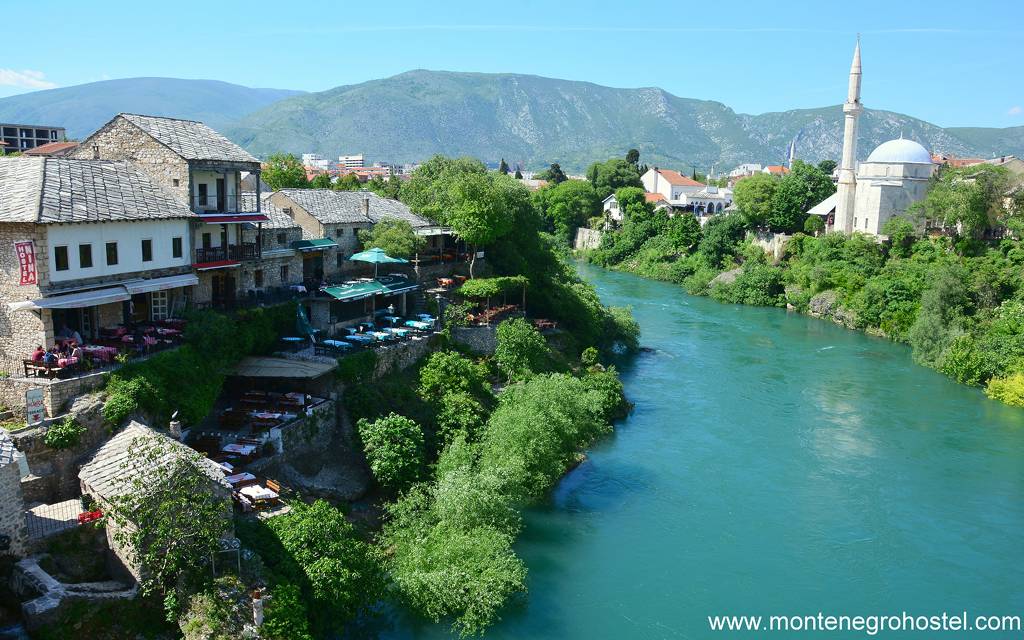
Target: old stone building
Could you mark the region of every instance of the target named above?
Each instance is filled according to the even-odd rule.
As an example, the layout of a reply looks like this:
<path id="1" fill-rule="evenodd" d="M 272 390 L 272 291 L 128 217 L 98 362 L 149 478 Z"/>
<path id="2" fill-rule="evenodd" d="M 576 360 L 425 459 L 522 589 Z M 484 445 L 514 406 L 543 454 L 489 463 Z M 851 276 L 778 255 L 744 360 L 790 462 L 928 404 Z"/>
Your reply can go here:
<path id="1" fill-rule="evenodd" d="M 265 193 L 260 208 L 267 219 L 259 230 L 251 224 L 242 230 L 244 242 L 261 242 L 261 260 L 243 263 L 240 284 L 242 290 L 248 296 L 256 295 L 302 284 L 302 257 L 295 247 L 302 239 L 302 227 L 271 201 L 271 193 Z M 242 193 L 242 201 L 256 198 L 256 193 Z M 255 206 L 246 202 L 245 207 Z"/>
<path id="2" fill-rule="evenodd" d="M 17 450 L 7 432 L 0 428 L 0 555 L 9 554 L 18 557 L 23 556 L 27 550 L 28 540 L 24 501 L 21 486 L 21 474 L 16 457 Z"/>
<path id="3" fill-rule="evenodd" d="M 445 241 L 451 234 L 449 229 L 441 227 L 414 213 L 404 204 L 399 201 L 382 197 L 367 191 L 338 191 L 326 189 L 285 189 L 274 193 L 270 200 L 302 227 L 303 242 L 297 245 L 302 254 L 303 280 L 311 284 L 320 282 L 337 283 L 360 271 L 364 267 L 347 259 L 362 248 L 358 235 L 360 230 L 369 229 L 380 221 L 389 218 L 406 220 L 420 236 L 427 238 L 427 251 L 437 251 L 444 247 Z"/>
<path id="4" fill-rule="evenodd" d="M 213 495 L 224 501 L 224 518 L 230 522 L 232 513 L 231 486 L 225 479 L 224 470 L 215 462 L 199 455 L 187 446 L 140 423 L 133 421 L 99 448 L 88 462 L 82 466 L 79 476 L 82 495 L 89 495 L 101 505 L 102 510 L 106 511 L 129 491 L 141 491 L 146 486 L 157 482 L 171 480 L 160 470 L 186 457 L 205 477 L 205 484 Z M 106 528 L 108 544 L 126 571 L 138 581 L 142 570 L 133 560 L 131 550 L 124 547 L 117 539 L 118 523 L 110 519 Z M 145 455 L 149 452 L 158 452 L 159 455 Z"/>
<path id="5" fill-rule="evenodd" d="M 195 302 L 217 306 L 231 306 L 246 293 L 242 271 L 252 274 L 258 270 L 262 254 L 261 225 L 269 220 L 261 211 L 259 160 L 200 121 L 121 113 L 81 143 L 72 155 L 78 158 L 124 159 L 132 162 L 177 196 L 180 201 L 198 215 L 190 239 L 189 255 L 199 279 L 195 292 Z M 255 197 L 248 197 L 243 193 L 242 182 L 250 177 L 256 189 Z M 251 225 L 255 225 L 255 234 L 244 233 Z"/>
<path id="6" fill-rule="evenodd" d="M 192 273 L 187 249 L 190 226 L 197 217 L 188 207 L 129 162 L 56 158 L 0 158 L 0 266 L 3 270 L 0 287 L 0 361 L 7 374 L 20 374 L 22 362 L 36 345 L 52 346 L 58 336 L 71 337 L 74 333 L 84 340 L 97 337 L 100 328 L 137 320 L 159 320 L 184 307 L 188 290 L 198 281 Z"/>

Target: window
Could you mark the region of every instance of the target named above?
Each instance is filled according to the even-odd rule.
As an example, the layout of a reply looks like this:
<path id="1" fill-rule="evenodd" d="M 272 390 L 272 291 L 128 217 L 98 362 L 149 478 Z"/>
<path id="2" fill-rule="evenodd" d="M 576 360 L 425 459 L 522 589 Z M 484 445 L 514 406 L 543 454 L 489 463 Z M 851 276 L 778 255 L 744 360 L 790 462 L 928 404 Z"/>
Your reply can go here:
<path id="1" fill-rule="evenodd" d="M 336 257 L 337 267 L 337 268 L 341 269 L 343 267 L 344 257 L 342 253 L 338 253 Z"/>
<path id="2" fill-rule="evenodd" d="M 168 291 L 164 290 L 162 291 L 155 291 L 150 293 L 150 310 L 151 320 L 163 320 L 169 317 L 169 298 Z"/>
<path id="3" fill-rule="evenodd" d="M 287 237 L 285 233 L 278 233 L 277 236 L 277 244 L 280 245 L 285 245 L 287 240 Z"/>
<path id="4" fill-rule="evenodd" d="M 93 159 L 100 159 L 100 150 L 98 145 L 93 145 L 92 148 L 92 153 Z"/>
<path id="5" fill-rule="evenodd" d="M 93 266 L 92 251 L 91 244 L 79 244 L 79 265 L 81 269 L 90 268 Z"/>
<path id="6" fill-rule="evenodd" d="M 341 238 L 344 234 L 344 229 L 339 227 L 336 231 L 336 236 L 337 238 Z"/>
<path id="7" fill-rule="evenodd" d="M 288 280 L 289 274 L 289 269 L 288 265 L 282 265 L 280 268 L 280 277 L 282 284 L 286 284 Z"/>
<path id="8" fill-rule="evenodd" d="M 152 245 L 152 239 L 142 239 L 141 244 L 142 262 L 149 262 L 153 260 Z"/>
<path id="9" fill-rule="evenodd" d="M 172 237 L 172 258 L 181 258 L 183 255 L 183 241 L 182 237 Z"/>
<path id="10" fill-rule="evenodd" d="M 179 187 L 180 185 L 180 179 L 176 178 L 173 178 L 172 181 L 172 186 L 175 187 Z"/>
<path id="11" fill-rule="evenodd" d="M 116 242 L 107 242 L 105 246 L 106 260 L 106 264 L 110 266 L 118 264 L 118 247 Z"/>
<path id="12" fill-rule="evenodd" d="M 865 218 L 864 223 L 864 228 L 867 229 L 868 227 L 868 220 L 869 219 Z"/>
<path id="13" fill-rule="evenodd" d="M 253 274 L 254 282 L 254 286 L 258 288 L 262 288 L 264 283 L 263 272 L 261 269 L 256 269 Z"/>
<path id="14" fill-rule="evenodd" d="M 207 232 L 202 233 L 202 249 L 210 249 L 212 245 L 212 238 L 211 233 Z"/>
<path id="15" fill-rule="evenodd" d="M 69 268 L 68 246 L 56 246 L 54 249 L 54 259 L 56 271 L 67 271 Z"/>

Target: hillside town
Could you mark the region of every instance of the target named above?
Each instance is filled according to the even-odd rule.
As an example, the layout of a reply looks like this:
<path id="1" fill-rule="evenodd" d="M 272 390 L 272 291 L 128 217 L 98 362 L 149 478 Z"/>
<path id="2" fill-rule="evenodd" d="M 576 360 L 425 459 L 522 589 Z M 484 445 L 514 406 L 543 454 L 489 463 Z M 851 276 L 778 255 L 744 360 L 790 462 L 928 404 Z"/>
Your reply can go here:
<path id="1" fill-rule="evenodd" d="M 121 112 L 80 141 L 68 141 L 61 126 L 0 124 L 0 403 L 0 551 L 10 562 L 1 569 L 25 632 L 61 628 L 77 605 L 112 608 L 144 600 L 186 631 L 207 625 L 203 595 L 226 601 L 244 638 L 308 637 L 308 622 L 332 633 L 383 599 L 387 580 L 417 612 L 473 634 L 491 625 L 506 598 L 525 589 L 523 569 L 511 548 L 520 527 L 519 505 L 548 491 L 564 471 L 583 460 L 579 451 L 629 410 L 612 360 L 640 347 L 629 311 L 604 308 L 593 291 L 565 270 L 566 256 L 679 284 L 727 302 L 786 307 L 901 340 L 912 332 L 913 318 L 849 320 L 835 294 L 857 278 L 835 278 L 821 288 L 783 279 L 781 264 L 817 242 L 852 243 L 876 259 L 934 241 L 994 243 L 1020 232 L 1004 218 L 943 218 L 928 206 L 945 175 L 974 184 L 994 170 L 1001 180 L 985 211 L 1016 208 L 1024 182 L 1024 161 L 1012 156 L 962 158 L 900 136 L 861 155 L 857 149 L 862 70 L 859 41 L 848 77 L 842 158 L 813 165 L 803 162 L 795 140 L 785 160 L 757 158 L 720 173 L 642 165 L 637 150 L 592 165 L 583 176 L 567 176 L 557 163 L 535 170 L 437 156 L 414 163 L 368 162 L 364 153 L 257 157 L 201 121 Z M 440 610 L 402 570 L 430 573 L 430 589 L 461 591 L 435 569 L 454 561 L 442 551 L 450 536 L 469 536 L 482 530 L 506 574 L 493 605 L 464 592 Z M 497 461 L 511 444 L 534 446 L 532 430 L 489 443 L 480 433 L 510 413 L 533 379 L 537 396 L 564 408 L 505 419 L 519 428 L 553 424 L 566 431 L 538 442 L 558 450 L 542 465 L 527 453 L 506 467 Z M 460 530 L 443 502 L 448 491 L 465 491 L 467 504 L 497 505 Z M 305 563 L 307 538 L 284 561 L 267 536 L 284 545 L 299 536 L 337 541 L 338 547 Z M 374 579 L 324 587 L 308 567 L 322 561 Z M 212 591 L 190 591 L 188 564 L 205 579 L 219 579 Z M 1022 375 L 1006 367 L 971 379 L 975 385 Z M 178 552 L 181 521 L 203 544 Z M 303 634 L 289 636 L 283 620 L 296 610 Z M 744 280 L 756 270 L 771 275 L 768 285 Z M 173 573 L 153 559 L 164 554 L 177 563 Z M 790 188 L 800 197 L 766 201 Z M 469 204 L 457 199 L 467 192 L 485 194 Z M 735 292 L 748 285 L 764 296 Z M 383 546 L 381 561 L 366 549 Z"/>

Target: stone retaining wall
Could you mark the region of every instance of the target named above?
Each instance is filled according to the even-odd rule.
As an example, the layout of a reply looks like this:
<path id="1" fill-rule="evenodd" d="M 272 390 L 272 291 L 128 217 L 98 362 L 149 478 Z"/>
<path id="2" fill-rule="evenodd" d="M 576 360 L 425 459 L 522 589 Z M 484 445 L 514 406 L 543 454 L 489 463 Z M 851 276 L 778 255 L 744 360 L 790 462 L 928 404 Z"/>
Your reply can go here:
<path id="1" fill-rule="evenodd" d="M 452 336 L 453 340 L 478 355 L 489 355 L 493 354 L 497 345 L 496 330 L 496 325 L 490 326 L 458 327 L 452 328 Z"/>
<path id="2" fill-rule="evenodd" d="M 574 242 L 574 249 L 581 250 L 595 249 L 599 247 L 602 239 L 602 232 L 584 227 L 579 227 L 576 231 Z"/>

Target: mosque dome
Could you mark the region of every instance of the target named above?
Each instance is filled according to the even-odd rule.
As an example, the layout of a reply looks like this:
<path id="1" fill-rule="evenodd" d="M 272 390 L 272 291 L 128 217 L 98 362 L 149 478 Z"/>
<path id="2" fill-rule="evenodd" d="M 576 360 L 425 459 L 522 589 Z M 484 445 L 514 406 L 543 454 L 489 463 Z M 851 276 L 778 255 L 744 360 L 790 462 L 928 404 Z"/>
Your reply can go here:
<path id="1" fill-rule="evenodd" d="M 873 150 L 867 159 L 867 163 L 932 164 L 930 153 L 920 144 L 912 140 L 901 138 L 883 143 Z"/>

